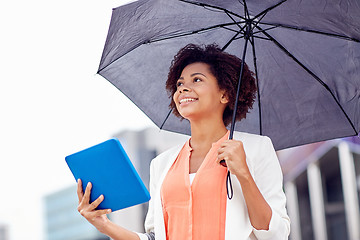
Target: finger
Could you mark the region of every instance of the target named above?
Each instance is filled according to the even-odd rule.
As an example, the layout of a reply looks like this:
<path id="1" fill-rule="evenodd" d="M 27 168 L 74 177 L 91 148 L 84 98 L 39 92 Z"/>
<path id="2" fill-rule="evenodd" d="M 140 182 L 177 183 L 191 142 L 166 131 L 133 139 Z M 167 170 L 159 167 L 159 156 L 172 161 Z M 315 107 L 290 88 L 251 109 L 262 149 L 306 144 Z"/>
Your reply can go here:
<path id="1" fill-rule="evenodd" d="M 85 190 L 85 193 L 82 200 L 83 203 L 87 203 L 88 204 L 90 200 L 90 195 L 92 186 L 91 182 L 88 182 L 87 186 Z"/>
<path id="2" fill-rule="evenodd" d="M 220 149 L 225 149 L 223 150 L 230 148 L 234 145 L 236 141 L 234 140 L 224 140 L 226 141 L 222 142 L 219 148 Z"/>
<path id="3" fill-rule="evenodd" d="M 217 158 L 217 163 L 219 163 L 223 160 L 226 162 L 228 159 L 227 155 L 223 153 L 221 154 L 219 154 Z"/>
<path id="4" fill-rule="evenodd" d="M 218 154 L 222 154 L 228 151 L 229 147 L 227 144 L 223 144 L 225 145 L 221 145 L 218 149 Z"/>
<path id="5" fill-rule="evenodd" d="M 223 153 L 225 151 L 224 147 L 219 147 L 217 152 L 218 154 L 218 155 Z"/>
<path id="6" fill-rule="evenodd" d="M 92 219 L 98 217 L 102 215 L 111 213 L 112 212 L 111 209 L 105 209 L 101 210 L 98 210 L 90 212 L 88 212 L 88 216 L 87 217 L 91 219 L 92 217 Z"/>
<path id="7" fill-rule="evenodd" d="M 100 195 L 97 199 L 90 204 L 90 210 L 92 210 L 96 209 L 99 205 L 104 199 L 104 196 L 102 195 Z"/>
<path id="8" fill-rule="evenodd" d="M 221 143 L 220 147 L 225 147 L 232 143 L 233 140 L 225 140 Z"/>
<path id="9" fill-rule="evenodd" d="M 94 212 L 99 216 L 104 214 L 108 214 L 112 212 L 112 210 L 110 209 L 105 209 L 101 210 L 98 210 Z"/>
<path id="10" fill-rule="evenodd" d="M 234 140 L 225 140 L 220 146 L 223 148 L 233 147 L 244 144 L 240 141 Z"/>
<path id="11" fill-rule="evenodd" d="M 77 193 L 79 201 L 79 204 L 83 198 L 83 194 L 84 196 L 82 188 L 82 183 L 81 179 L 78 179 L 77 188 Z"/>

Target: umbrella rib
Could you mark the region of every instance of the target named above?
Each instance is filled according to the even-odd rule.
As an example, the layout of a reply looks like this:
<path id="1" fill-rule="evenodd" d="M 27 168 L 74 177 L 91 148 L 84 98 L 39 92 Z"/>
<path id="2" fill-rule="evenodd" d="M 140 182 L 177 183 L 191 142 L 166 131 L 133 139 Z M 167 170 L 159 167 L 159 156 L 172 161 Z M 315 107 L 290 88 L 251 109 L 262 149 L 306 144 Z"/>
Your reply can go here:
<path id="1" fill-rule="evenodd" d="M 252 46 L 253 52 L 253 58 L 255 73 L 256 80 L 257 92 L 258 101 L 259 113 L 259 121 L 260 131 L 260 135 L 262 135 L 262 124 L 261 107 L 261 103 L 259 87 L 258 75 L 257 66 L 257 61 L 255 47 L 254 36 L 252 36 L 252 41 L 250 41 Z"/>
<path id="2" fill-rule="evenodd" d="M 271 10 L 279 6 L 288 0 L 283 0 L 278 3 L 264 10 L 258 14 L 254 17 L 252 18 L 255 19 L 264 14 L 265 14 Z"/>
<path id="3" fill-rule="evenodd" d="M 208 4 L 195 2 L 187 0 L 179 0 L 179 1 L 195 5 L 197 6 L 206 7 L 212 8 L 223 11 L 223 12 L 227 12 L 231 14 L 244 20 L 246 19 L 244 17 L 237 14 L 233 12 L 227 10 L 227 9 L 216 6 L 210 5 Z"/>
<path id="4" fill-rule="evenodd" d="M 275 23 L 273 24 L 271 23 L 261 22 L 261 24 L 266 25 L 270 25 L 270 26 L 286 28 L 295 30 L 307 32 L 319 34 L 328 36 L 333 37 L 335 37 L 347 40 L 356 42 L 360 42 L 360 39 L 358 39 L 342 35 L 338 34 L 323 32 L 317 30 L 307 29 L 302 27 L 298 27 L 289 25 Z"/>
<path id="5" fill-rule="evenodd" d="M 237 23 L 235 19 L 227 12 L 229 11 L 225 11 L 225 12 L 230 19 L 241 29 L 239 30 L 238 30 L 236 34 L 232 37 L 230 41 L 226 43 L 222 49 L 223 52 L 229 45 L 230 45 L 232 41 L 242 38 L 245 36 L 245 32 L 244 30 L 247 26 L 247 24 L 244 24 L 244 26 L 239 25 L 239 23 Z M 244 8 L 246 12 L 247 10 L 246 3 L 244 1 Z M 241 33 L 243 33 L 243 36 L 240 37 L 236 37 Z M 242 2 L 239 0 L 240 4 Z M 247 23 L 245 22 L 247 21 L 243 22 L 241 23 Z"/>
<path id="6" fill-rule="evenodd" d="M 246 37 L 244 36 L 240 36 L 234 39 L 235 40 L 241 39 Z"/>
<path id="7" fill-rule="evenodd" d="M 240 23 L 236 23 L 238 22 L 232 17 L 228 11 L 225 11 L 226 15 L 239 27 L 242 31 L 244 28 L 245 27 L 242 27 L 238 24 Z M 245 23 L 244 21 L 243 23 Z"/>
<path id="8" fill-rule="evenodd" d="M 100 74 L 101 76 L 100 72 L 102 71 L 110 65 L 116 61 L 120 58 L 124 56 L 128 53 L 141 46 L 144 43 L 139 43 L 137 44 L 128 51 L 115 59 L 109 63 L 105 66 L 100 69 L 98 69 L 97 74 Z M 101 58 L 104 59 L 104 56 Z M 101 67 L 101 62 L 100 65 Z"/>
<path id="9" fill-rule="evenodd" d="M 271 30 L 279 27 L 277 26 L 274 26 L 267 28 L 261 31 L 260 30 L 258 31 L 253 32 L 253 34 L 256 34 L 261 33 L 265 31 Z"/>
<path id="10" fill-rule="evenodd" d="M 266 12 L 259 18 L 261 19 L 255 20 L 255 18 L 252 19 L 252 23 L 255 23 L 253 27 L 252 26 L 252 30 L 258 25 L 259 25 L 260 22 L 261 24 L 262 19 L 266 16 L 268 12 Z"/>
<path id="11" fill-rule="evenodd" d="M 182 37 L 190 35 L 195 34 L 214 29 L 219 28 L 223 28 L 229 30 L 231 29 L 226 28 L 224 27 L 229 26 L 235 25 L 239 23 L 242 23 L 242 21 L 238 22 L 233 22 L 215 25 L 205 28 L 185 33 L 179 33 L 177 34 L 160 37 L 156 39 L 151 40 L 147 40 L 143 42 L 137 44 L 128 51 L 115 59 L 97 71 L 98 74 L 114 62 L 116 61 L 130 52 L 144 44 L 147 44 L 162 41 L 180 37 Z"/>
<path id="12" fill-rule="evenodd" d="M 326 83 L 325 83 L 314 73 L 309 69 L 293 55 L 282 45 L 274 38 L 268 33 L 267 32 L 263 32 L 263 34 L 267 36 L 272 42 L 284 52 L 298 64 L 315 79 L 330 93 L 332 97 L 347 119 L 355 133 L 358 134 L 355 127 L 349 117 L 346 113 L 343 108 L 339 102 L 336 98 L 334 94 L 331 90 Z M 258 26 L 256 27 L 261 30 L 263 30 Z"/>
<path id="13" fill-rule="evenodd" d="M 170 39 L 180 37 L 186 36 L 199 33 L 217 28 L 224 28 L 225 26 L 229 26 L 237 24 L 236 22 L 234 23 L 230 23 L 220 24 L 201 29 L 188 32 L 175 34 L 174 35 L 170 35 L 161 37 L 150 40 L 145 41 L 144 44 L 156 42 Z"/>
<path id="14" fill-rule="evenodd" d="M 160 129 L 162 129 L 165 123 L 169 117 L 172 111 L 171 109 L 170 109 L 166 117 L 160 127 Z"/>
<path id="15" fill-rule="evenodd" d="M 229 45 L 230 45 L 233 40 L 236 40 L 243 37 L 244 36 L 237 38 L 237 37 L 240 33 L 244 33 L 245 35 L 244 28 L 248 25 L 241 26 L 237 23 L 235 19 L 233 19 L 231 15 L 226 11 L 225 13 L 229 16 L 228 17 L 241 29 L 237 31 L 235 30 L 232 31 L 236 31 L 236 34 L 226 43 L 222 49 L 223 52 Z"/>
<path id="16" fill-rule="evenodd" d="M 236 37 L 242 32 L 237 32 L 224 46 L 221 50 L 223 51 L 230 45 L 232 41 L 236 39 Z"/>
<path id="17" fill-rule="evenodd" d="M 236 30 L 226 27 L 222 26 L 222 28 L 233 32 L 238 33 L 239 31 L 240 30 Z"/>
<path id="18" fill-rule="evenodd" d="M 245 19 L 248 19 L 249 21 L 250 17 L 250 16 L 246 2 L 246 0 L 243 0 L 244 12 Z M 240 0 L 239 1 L 240 3 Z"/>

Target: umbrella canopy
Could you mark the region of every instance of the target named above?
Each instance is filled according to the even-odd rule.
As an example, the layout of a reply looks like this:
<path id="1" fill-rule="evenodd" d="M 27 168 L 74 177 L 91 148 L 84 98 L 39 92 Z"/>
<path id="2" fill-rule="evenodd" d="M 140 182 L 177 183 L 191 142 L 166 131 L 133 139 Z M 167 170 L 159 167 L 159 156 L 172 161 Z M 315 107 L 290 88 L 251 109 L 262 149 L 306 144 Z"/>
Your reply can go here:
<path id="1" fill-rule="evenodd" d="M 190 133 L 190 125 L 171 114 L 169 107 L 170 99 L 164 88 L 171 61 L 179 49 L 190 43 L 199 44 L 217 44 L 225 51 L 244 59 L 256 76 L 258 92 L 253 108 L 246 118 L 236 124 L 235 130 L 269 136 L 272 140 L 276 150 L 319 141 L 348 136 L 357 135 L 360 129 L 360 2 L 356 0 L 331 1 L 327 0 L 239 0 L 203 0 L 199 1 L 181 0 L 141 0 L 114 9 L 107 38 L 98 72 L 126 95 L 130 99 L 157 125 L 163 129 L 188 134 Z"/>

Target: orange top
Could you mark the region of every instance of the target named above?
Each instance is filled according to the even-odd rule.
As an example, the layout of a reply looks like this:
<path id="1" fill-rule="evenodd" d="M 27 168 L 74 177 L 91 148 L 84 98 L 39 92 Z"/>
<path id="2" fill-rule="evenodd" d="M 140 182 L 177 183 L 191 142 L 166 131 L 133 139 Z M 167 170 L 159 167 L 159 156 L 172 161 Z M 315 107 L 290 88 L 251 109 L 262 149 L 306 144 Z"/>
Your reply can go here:
<path id="1" fill-rule="evenodd" d="M 222 138 L 215 143 L 213 143 L 211 148 L 197 172 L 192 184 L 190 184 L 189 173 L 189 161 L 192 150 L 190 146 L 190 139 L 185 143 L 176 160 L 165 177 L 161 190 L 161 196 L 165 225 L 167 240 L 205 240 L 214 239 L 225 240 L 225 234 L 226 204 L 227 197 L 226 192 L 226 183 L 227 169 L 216 162 L 217 156 L 217 151 L 221 143 L 228 138 L 229 130 Z"/>

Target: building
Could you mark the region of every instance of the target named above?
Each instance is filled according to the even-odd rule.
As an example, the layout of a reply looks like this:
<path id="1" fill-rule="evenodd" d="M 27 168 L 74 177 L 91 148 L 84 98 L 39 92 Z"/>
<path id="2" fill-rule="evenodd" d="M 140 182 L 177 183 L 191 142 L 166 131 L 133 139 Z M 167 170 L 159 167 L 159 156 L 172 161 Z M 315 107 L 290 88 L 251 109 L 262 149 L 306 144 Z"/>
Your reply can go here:
<path id="1" fill-rule="evenodd" d="M 278 152 L 279 159 L 284 173 L 284 183 L 289 215 L 291 219 L 291 240 L 341 240 L 360 239 L 360 219 L 359 215 L 360 181 L 360 146 L 358 137 L 348 139 L 327 141 L 303 146 Z"/>
<path id="2" fill-rule="evenodd" d="M 108 240 L 109 238 L 99 232 L 78 213 L 77 208 L 78 203 L 78 199 L 76 191 L 76 186 L 72 186 L 57 192 L 50 194 L 45 197 L 45 206 L 46 240 L 51 240 Z"/>
<path id="3" fill-rule="evenodd" d="M 3 223 L 0 220 L 0 240 L 8 240 L 10 239 L 9 235 L 9 231 L 8 226 L 7 224 Z"/>

